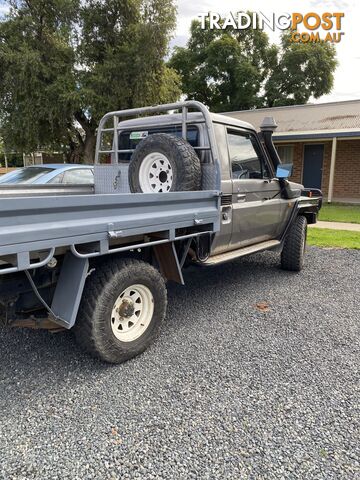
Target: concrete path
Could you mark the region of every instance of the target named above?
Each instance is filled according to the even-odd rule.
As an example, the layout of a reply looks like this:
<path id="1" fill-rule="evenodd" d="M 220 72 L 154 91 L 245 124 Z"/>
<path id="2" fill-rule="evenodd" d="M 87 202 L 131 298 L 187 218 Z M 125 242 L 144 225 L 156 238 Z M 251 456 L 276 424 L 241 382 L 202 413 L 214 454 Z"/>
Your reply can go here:
<path id="1" fill-rule="evenodd" d="M 340 230 L 344 230 L 360 232 L 360 224 L 349 223 L 337 222 L 322 221 L 318 221 L 316 224 L 312 224 L 308 227 L 322 228 Z"/>

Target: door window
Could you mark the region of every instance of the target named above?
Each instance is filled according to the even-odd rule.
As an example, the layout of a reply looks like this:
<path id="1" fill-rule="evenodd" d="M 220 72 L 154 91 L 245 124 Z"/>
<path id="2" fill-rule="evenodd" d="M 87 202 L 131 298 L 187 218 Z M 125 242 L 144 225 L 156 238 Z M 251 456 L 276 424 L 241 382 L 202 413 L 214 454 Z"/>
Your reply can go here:
<path id="1" fill-rule="evenodd" d="M 94 178 L 93 173 L 91 169 L 72 169 L 64 172 L 64 175 L 62 183 L 69 184 L 93 184 L 94 182 Z"/>
<path id="2" fill-rule="evenodd" d="M 61 184 L 63 179 L 64 174 L 63 172 L 59 174 L 52 178 L 48 183 L 53 184 Z"/>
<path id="3" fill-rule="evenodd" d="M 269 178 L 269 170 L 263 158 L 260 147 L 255 136 L 250 133 L 234 131 L 228 131 L 227 135 L 232 178 L 235 179 L 258 179 Z"/>

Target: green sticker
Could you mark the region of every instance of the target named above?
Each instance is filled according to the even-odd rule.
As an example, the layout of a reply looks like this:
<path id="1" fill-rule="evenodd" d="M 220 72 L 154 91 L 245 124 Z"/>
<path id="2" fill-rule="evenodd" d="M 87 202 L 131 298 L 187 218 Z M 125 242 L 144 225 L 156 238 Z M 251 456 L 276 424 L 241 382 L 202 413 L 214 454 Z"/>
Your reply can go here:
<path id="1" fill-rule="evenodd" d="M 148 131 L 135 131 L 130 133 L 130 140 L 140 140 L 147 137 L 148 135 Z"/>

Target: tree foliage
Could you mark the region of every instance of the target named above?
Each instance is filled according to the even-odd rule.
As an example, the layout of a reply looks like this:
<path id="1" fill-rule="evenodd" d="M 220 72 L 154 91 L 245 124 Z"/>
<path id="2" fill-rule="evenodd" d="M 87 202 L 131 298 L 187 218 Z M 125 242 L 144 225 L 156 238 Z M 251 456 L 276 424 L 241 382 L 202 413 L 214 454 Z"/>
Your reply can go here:
<path id="1" fill-rule="evenodd" d="M 0 118 L 2 135 L 8 147 L 30 151 L 40 147 L 65 149 L 69 159 L 91 161 L 93 157 L 96 125 L 106 111 L 133 107 L 165 101 L 175 101 L 180 95 L 178 75 L 164 63 L 170 36 L 175 24 L 175 11 L 172 0 L 18 0 L 12 0 L 10 12 L 0 24 Z"/>
<path id="2" fill-rule="evenodd" d="M 318 98 L 322 95 L 330 92 L 333 85 L 333 75 L 337 63 L 335 50 L 331 45 L 324 43 L 290 43 L 288 33 L 283 34 L 281 47 L 270 43 L 268 36 L 264 31 L 257 29 L 236 30 L 231 27 L 221 30 L 207 28 L 203 30 L 199 21 L 192 21 L 190 37 L 186 47 L 176 47 L 168 65 L 180 72 L 182 91 L 190 98 L 195 98 L 202 101 L 215 111 L 227 111 L 252 108 L 257 107 L 305 103 L 312 97 Z"/>
<path id="3" fill-rule="evenodd" d="M 40 145 L 52 144 L 62 141 L 67 128 L 67 123 L 71 117 L 72 102 L 68 91 L 75 91 L 75 81 L 73 70 L 75 55 L 71 45 L 71 26 L 75 3 L 71 0 L 64 0 L 62 7 L 56 11 L 52 3 L 37 1 L 18 4 L 12 3 L 10 16 L 0 23 L 0 116 L 3 138 L 11 149 L 14 145 L 19 149 L 33 149 Z"/>
<path id="4" fill-rule="evenodd" d="M 264 100 L 266 106 L 275 106 L 307 103 L 310 97 L 318 98 L 331 92 L 334 80 L 334 72 L 337 65 L 336 54 L 335 48 L 330 43 L 293 43 L 289 41 L 289 33 L 285 33 L 282 37 L 282 43 L 271 73 L 266 82 Z"/>

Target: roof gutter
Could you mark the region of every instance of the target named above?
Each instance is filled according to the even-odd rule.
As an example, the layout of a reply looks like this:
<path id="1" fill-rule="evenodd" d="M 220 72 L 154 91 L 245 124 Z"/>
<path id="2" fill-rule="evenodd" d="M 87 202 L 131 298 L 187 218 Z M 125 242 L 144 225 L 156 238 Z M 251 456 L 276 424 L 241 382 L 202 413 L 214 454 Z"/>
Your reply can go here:
<path id="1" fill-rule="evenodd" d="M 324 131 L 313 133 L 305 133 L 307 132 L 299 133 L 296 132 L 292 133 L 282 133 L 274 134 L 273 140 L 276 142 L 278 141 L 297 140 L 299 141 L 304 140 L 308 140 L 312 139 L 316 140 L 323 139 L 330 139 L 335 138 L 342 139 L 340 138 L 349 139 L 360 139 L 360 130 L 356 131 Z"/>

